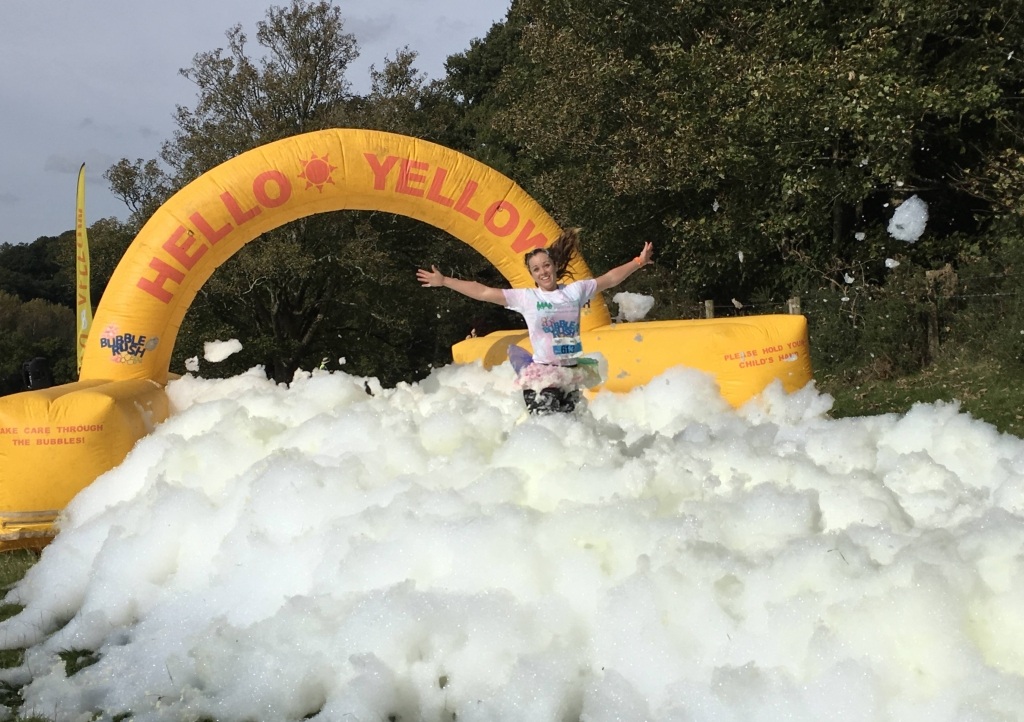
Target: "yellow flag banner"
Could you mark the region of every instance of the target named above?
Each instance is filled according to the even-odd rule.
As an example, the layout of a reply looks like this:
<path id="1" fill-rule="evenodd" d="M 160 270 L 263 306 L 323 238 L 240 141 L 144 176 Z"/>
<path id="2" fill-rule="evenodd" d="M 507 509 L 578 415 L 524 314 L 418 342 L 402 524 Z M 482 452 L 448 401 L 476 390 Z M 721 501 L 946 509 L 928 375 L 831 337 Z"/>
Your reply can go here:
<path id="1" fill-rule="evenodd" d="M 77 334 L 77 370 L 81 371 L 83 356 L 92 322 L 88 237 L 85 216 L 85 166 L 83 162 L 78 177 L 76 207 L 76 258 Z"/>

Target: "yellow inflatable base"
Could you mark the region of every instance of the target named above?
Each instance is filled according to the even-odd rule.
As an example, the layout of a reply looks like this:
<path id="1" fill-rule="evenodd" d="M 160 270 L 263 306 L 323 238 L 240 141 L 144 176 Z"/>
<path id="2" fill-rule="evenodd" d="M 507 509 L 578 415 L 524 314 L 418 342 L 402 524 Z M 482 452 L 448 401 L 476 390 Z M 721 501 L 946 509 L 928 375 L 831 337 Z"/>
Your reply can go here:
<path id="1" fill-rule="evenodd" d="M 44 545 L 54 534 L 54 523 L 59 513 L 76 494 L 100 475 L 121 463 L 134 444 L 168 416 L 169 404 L 163 386 L 147 378 L 121 381 L 86 380 L 45 389 L 24 392 L 0 398 L 0 550 Z"/>
<path id="2" fill-rule="evenodd" d="M 99 476 L 122 462 L 137 441 L 168 417 L 169 403 L 163 386 L 147 378 L 115 381 L 89 380 L 0 398 L 0 551 L 23 547 L 43 546 L 53 536 L 58 515 L 74 496 Z M 789 393 L 802 387 L 812 379 L 805 317 L 791 314 L 724 319 L 625 323 L 599 327 L 583 334 L 584 348 L 602 354 L 608 363 L 608 377 L 600 388 L 620 393 L 644 384 L 670 368 L 681 365 L 709 372 L 714 376 L 726 401 L 739 407 L 777 379 Z M 526 331 L 504 331 L 466 340 L 452 347 L 455 363 L 482 362 L 488 368 L 505 363 L 509 344 L 530 348 Z"/>
<path id="3" fill-rule="evenodd" d="M 806 318 L 799 315 L 765 315 L 722 319 L 660 321 L 613 324 L 582 332 L 583 347 L 588 352 L 600 352 L 608 362 L 608 376 L 600 389 L 622 392 L 644 384 L 670 368 L 682 365 L 708 372 L 715 377 L 723 397 L 735 407 L 741 406 L 777 379 L 788 393 L 800 389 L 812 379 Z M 506 361 L 508 345 L 517 344 L 532 350 L 527 333 L 523 331 L 498 331 L 483 337 L 468 339 L 452 346 L 455 363 L 482 362 L 488 369 Z"/>

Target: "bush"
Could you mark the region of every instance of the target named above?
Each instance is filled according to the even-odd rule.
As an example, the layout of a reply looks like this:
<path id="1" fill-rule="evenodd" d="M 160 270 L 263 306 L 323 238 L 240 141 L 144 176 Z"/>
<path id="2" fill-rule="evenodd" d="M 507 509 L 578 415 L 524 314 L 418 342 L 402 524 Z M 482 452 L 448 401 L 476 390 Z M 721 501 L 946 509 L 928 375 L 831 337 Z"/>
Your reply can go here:
<path id="1" fill-rule="evenodd" d="M 842 375 L 860 374 L 873 378 L 888 378 L 894 375 L 916 372 L 927 364 L 930 357 L 927 318 L 930 306 L 921 276 L 912 268 L 894 274 L 881 286 L 867 285 L 820 289 L 802 298 L 802 308 L 808 319 L 812 357 L 817 367 L 827 372 Z"/>
<path id="2" fill-rule="evenodd" d="M 1018 236 L 1011 233 L 1005 236 L 984 256 L 962 265 L 953 302 L 955 306 L 955 321 L 949 325 L 946 341 L 951 347 L 967 349 L 1005 365 L 1009 369 L 1024 367 L 1024 249 Z"/>

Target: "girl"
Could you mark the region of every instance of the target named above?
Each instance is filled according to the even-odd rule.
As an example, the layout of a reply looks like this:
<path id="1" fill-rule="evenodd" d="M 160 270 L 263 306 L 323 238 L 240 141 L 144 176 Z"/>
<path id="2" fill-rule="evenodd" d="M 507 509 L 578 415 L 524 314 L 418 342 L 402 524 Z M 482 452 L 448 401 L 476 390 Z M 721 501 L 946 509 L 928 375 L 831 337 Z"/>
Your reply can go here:
<path id="1" fill-rule="evenodd" d="M 473 299 L 502 305 L 523 315 L 534 351 L 533 357 L 517 345 L 509 347 L 509 355 L 529 410 L 536 413 L 572 411 L 579 397 L 578 387 L 595 385 L 600 379 L 593 368 L 586 369 L 579 363 L 583 352 L 580 337 L 580 315 L 582 307 L 596 294 L 618 285 L 633 273 L 651 262 L 652 244 L 647 241 L 638 257 L 594 279 L 586 279 L 565 284 L 559 282 L 568 275 L 568 266 L 579 253 L 579 228 L 563 231 L 551 246 L 527 252 L 524 260 L 537 287 L 530 289 L 501 289 L 445 276 L 433 265 L 430 271 L 417 269 L 417 278 L 423 287 L 446 287 Z"/>

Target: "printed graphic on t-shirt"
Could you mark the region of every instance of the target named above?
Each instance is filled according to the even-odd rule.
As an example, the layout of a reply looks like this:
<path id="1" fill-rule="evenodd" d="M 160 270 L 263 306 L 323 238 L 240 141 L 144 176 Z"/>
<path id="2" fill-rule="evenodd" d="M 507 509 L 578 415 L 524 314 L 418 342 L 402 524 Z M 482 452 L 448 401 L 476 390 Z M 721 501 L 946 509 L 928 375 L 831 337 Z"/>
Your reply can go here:
<path id="1" fill-rule="evenodd" d="M 586 279 L 548 292 L 537 289 L 510 289 L 504 291 L 507 307 L 522 314 L 526 320 L 535 360 L 540 363 L 571 365 L 583 352 L 580 331 L 580 309 L 589 301 L 596 291 L 596 280 Z"/>
<path id="2" fill-rule="evenodd" d="M 544 332 L 552 336 L 552 352 L 557 358 L 567 360 L 579 357 L 582 353 L 582 344 L 579 334 L 579 322 L 549 317 L 543 317 L 541 321 L 541 327 Z"/>

